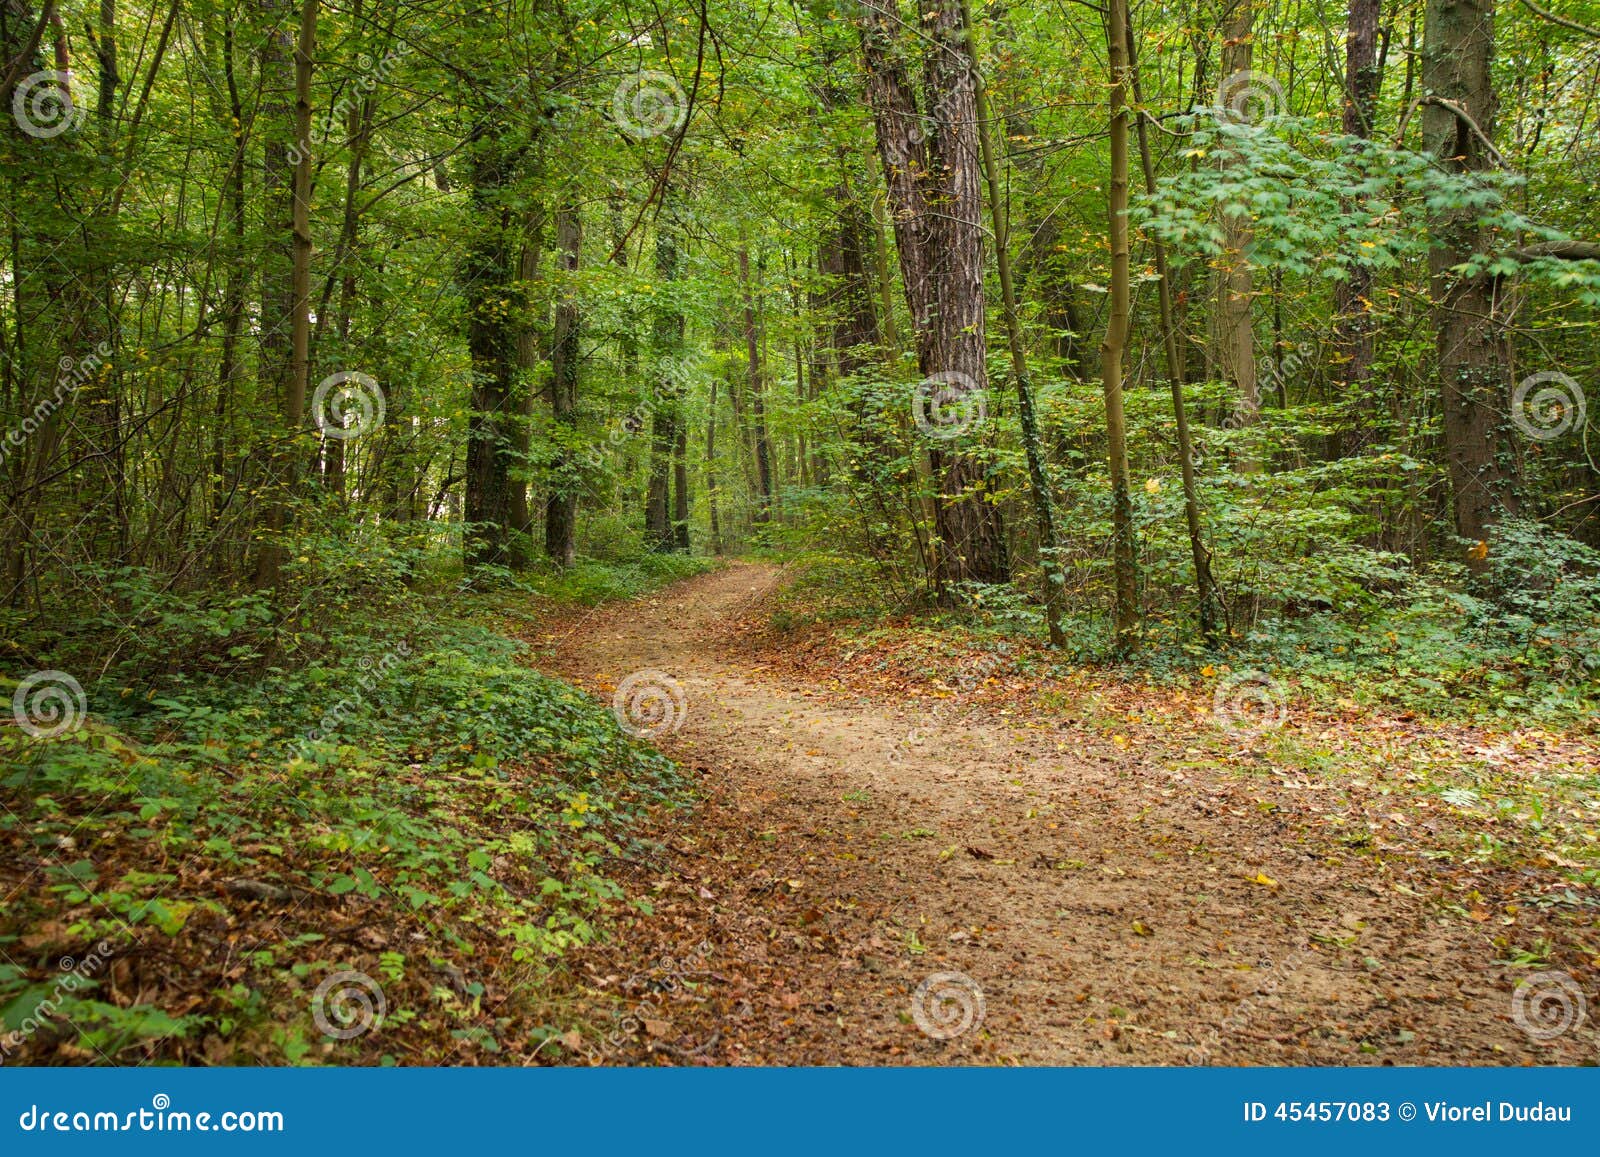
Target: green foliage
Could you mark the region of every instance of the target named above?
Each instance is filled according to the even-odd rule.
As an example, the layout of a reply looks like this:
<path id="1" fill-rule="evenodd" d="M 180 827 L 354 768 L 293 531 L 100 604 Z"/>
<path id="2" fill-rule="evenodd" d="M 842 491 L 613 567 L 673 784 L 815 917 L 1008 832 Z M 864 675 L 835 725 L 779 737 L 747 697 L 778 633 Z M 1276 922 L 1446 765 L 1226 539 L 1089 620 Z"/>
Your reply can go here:
<path id="1" fill-rule="evenodd" d="M 79 729 L 40 741 L 12 728 L 0 731 L 0 841 L 42 849 L 93 848 L 75 861 L 56 853 L 37 898 L 13 904 L 2 928 L 53 926 L 60 952 L 103 938 L 124 956 L 169 943 L 173 952 L 204 952 L 216 929 L 240 917 L 237 897 L 221 896 L 193 873 L 200 866 L 301 897 L 302 915 L 252 951 L 245 974 L 176 1012 L 160 999 L 119 1008 L 89 981 L 65 995 L 33 1026 L 42 1042 L 77 1029 L 76 1047 L 112 1057 L 204 1038 L 210 1047 L 301 1060 L 316 1036 L 298 977 L 323 952 L 329 905 L 396 912 L 429 952 L 470 965 L 486 938 L 504 940 L 508 959 L 535 970 L 599 934 L 601 916 L 629 902 L 608 865 L 638 852 L 636 828 L 651 808 L 683 804 L 688 786 L 671 763 L 624 733 L 608 707 L 527 666 L 521 644 L 469 619 L 475 603 L 403 591 L 384 551 L 364 564 L 338 551 L 344 565 L 324 567 L 390 610 L 384 625 L 351 623 L 325 633 L 285 626 L 302 662 L 249 678 L 159 679 L 164 689 L 135 694 L 111 675 L 87 688 L 96 710 Z M 643 560 L 628 573 L 589 566 L 590 583 L 569 581 L 559 593 L 580 600 L 631 593 L 696 568 L 681 558 Z M 262 631 L 256 617 L 223 620 L 215 607 L 165 595 L 159 606 L 170 638 Z M 14 969 L 0 977 L 0 1007 L 8 1021 L 28 1018 L 41 997 L 35 972 Z M 455 1022 L 452 1031 L 484 1032 L 483 1027 Z"/>

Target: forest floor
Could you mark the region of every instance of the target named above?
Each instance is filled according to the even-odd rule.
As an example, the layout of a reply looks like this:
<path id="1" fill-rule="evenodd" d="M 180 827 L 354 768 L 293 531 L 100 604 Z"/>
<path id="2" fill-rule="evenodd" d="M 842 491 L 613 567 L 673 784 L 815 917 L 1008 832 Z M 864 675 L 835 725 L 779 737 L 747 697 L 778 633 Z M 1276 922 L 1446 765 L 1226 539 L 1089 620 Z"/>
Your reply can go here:
<path id="1" fill-rule="evenodd" d="M 656 671 L 682 685 L 686 712 L 657 745 L 697 773 L 702 797 L 693 811 L 662 817 L 660 860 L 634 866 L 627 884 L 655 907 L 571 959 L 582 990 L 574 1010 L 608 1040 L 588 1055 L 605 1063 L 792 1064 L 1024 1063 L 1029 1064 L 1596 1064 L 1596 1020 L 1582 1015 L 1600 968 L 1595 895 L 1542 840 L 1506 815 L 1431 795 L 1459 768 L 1560 783 L 1594 775 L 1593 739 L 1534 732 L 1506 734 L 1353 711 L 1342 718 L 1298 708 L 1269 740 L 1211 726 L 1211 701 L 1099 673 L 1019 679 L 979 666 L 966 681 L 925 675 L 903 655 L 869 651 L 834 631 L 774 632 L 768 606 L 786 577 L 777 566 L 738 562 L 642 598 L 548 621 L 532 641 L 547 665 L 607 700 L 629 674 Z M 931 975 L 962 973 L 982 994 L 935 977 L 932 1000 L 914 994 Z M 1550 810 L 1593 828 L 1593 816 L 1555 795 Z"/>

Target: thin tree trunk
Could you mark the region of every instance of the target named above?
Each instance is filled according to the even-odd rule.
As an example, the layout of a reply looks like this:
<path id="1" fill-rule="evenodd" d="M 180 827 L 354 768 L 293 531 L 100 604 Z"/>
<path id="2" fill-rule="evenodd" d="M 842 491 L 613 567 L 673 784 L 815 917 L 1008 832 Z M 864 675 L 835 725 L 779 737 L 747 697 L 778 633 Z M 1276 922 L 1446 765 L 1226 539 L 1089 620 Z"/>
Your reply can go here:
<path id="1" fill-rule="evenodd" d="M 1344 277 L 1336 284 L 1334 297 L 1333 364 L 1340 400 L 1346 404 L 1349 417 L 1342 451 L 1347 455 L 1358 454 L 1371 437 L 1380 416 L 1368 396 L 1371 387 L 1374 335 L 1371 300 L 1374 278 L 1370 265 L 1352 265 Z M 1380 74 L 1377 59 L 1380 0 L 1350 0 L 1348 12 L 1343 130 L 1347 135 L 1367 139 L 1372 136 Z"/>
<path id="2" fill-rule="evenodd" d="M 560 446 L 553 472 L 553 488 L 546 505 L 545 540 L 546 553 L 562 567 L 572 566 L 576 558 L 576 518 L 579 480 L 577 476 L 578 460 L 572 441 L 576 430 L 576 406 L 580 379 L 581 319 L 575 288 L 569 284 L 562 286 L 562 296 L 556 308 L 552 359 L 551 410 Z M 579 270 L 582 238 L 581 212 L 575 201 L 558 208 L 555 218 L 555 238 L 558 266 L 569 278 Z"/>
<path id="3" fill-rule="evenodd" d="M 511 479 L 509 498 L 510 525 L 516 532 L 509 542 L 508 557 L 512 568 L 521 572 L 532 565 L 536 530 L 528 485 L 521 471 L 531 450 L 532 424 L 537 397 L 531 386 L 545 351 L 541 348 L 540 335 L 529 308 L 516 320 L 514 332 L 516 367 L 515 390 L 506 407 L 512 419 L 507 436 L 513 462 L 519 467 Z M 534 287 L 540 275 L 544 224 L 543 204 L 536 204 L 525 212 L 520 251 L 517 256 L 516 279 L 517 300 L 530 303 L 534 298 Z"/>
<path id="4" fill-rule="evenodd" d="M 1164 352 L 1173 404 L 1187 529 L 1195 577 L 1199 624 L 1202 638 L 1209 642 L 1215 639 L 1217 624 L 1215 586 L 1210 567 L 1210 553 L 1204 542 L 1197 490 L 1194 455 L 1185 399 L 1185 368 L 1179 343 L 1179 324 L 1174 311 L 1175 288 L 1163 241 L 1153 236 L 1152 247 L 1158 278 L 1158 297 Z M 1145 118 L 1141 113 L 1135 120 L 1145 189 L 1153 196 L 1158 186 Z M 1126 31 L 1128 76 L 1136 107 L 1144 108 L 1134 31 L 1129 16 Z"/>
<path id="5" fill-rule="evenodd" d="M 1122 366 L 1129 330 L 1129 240 L 1127 214 L 1129 190 L 1128 165 L 1128 25 L 1127 0 L 1109 0 L 1107 21 L 1108 53 L 1110 68 L 1110 170 L 1108 203 L 1111 280 L 1108 323 L 1101 349 L 1102 372 L 1107 420 L 1108 458 L 1112 489 L 1113 561 L 1115 592 L 1115 643 L 1119 654 L 1132 648 L 1138 626 L 1137 587 L 1134 534 L 1122 388 Z"/>
<path id="6" fill-rule="evenodd" d="M 1254 293 L 1253 276 L 1247 252 L 1254 235 L 1247 215 L 1230 213 L 1223 220 L 1224 242 L 1223 266 L 1218 272 L 1216 288 L 1216 345 L 1223 376 L 1237 390 L 1237 421 L 1246 431 L 1247 441 L 1238 459 L 1241 473 L 1253 473 L 1259 469 L 1259 457 L 1252 430 L 1259 423 L 1261 406 L 1252 318 Z M 1225 78 L 1252 69 L 1254 0 L 1234 0 L 1224 22 L 1221 70 Z"/>
<path id="7" fill-rule="evenodd" d="M 283 9 L 278 0 L 270 0 L 262 8 L 270 32 L 263 43 L 261 67 L 267 95 L 262 104 L 269 134 L 263 151 L 268 220 L 268 255 L 263 274 L 261 368 L 268 399 L 276 399 L 281 420 L 268 450 L 268 475 L 265 502 L 265 531 L 257 561 L 256 586 L 263 588 L 278 587 L 286 548 L 290 498 L 299 469 L 299 437 L 304 418 L 309 353 L 310 157 L 307 146 L 311 125 L 310 88 L 318 0 L 303 0 L 298 43 L 277 30 Z M 293 92 L 292 112 L 279 93 Z M 288 77 L 288 90 L 274 87 Z"/>
<path id="8" fill-rule="evenodd" d="M 283 556 L 282 537 L 285 515 L 283 496 L 288 449 L 282 442 L 293 433 L 273 435 L 286 412 L 291 356 L 293 192 L 288 150 L 296 129 L 290 100 L 293 89 L 292 42 L 284 25 L 288 0 L 260 0 L 262 37 L 259 59 L 260 102 L 256 120 L 263 127 L 262 186 L 265 231 L 261 275 L 260 325 L 257 358 L 261 402 L 270 408 L 273 419 L 266 424 L 269 435 L 264 451 L 260 542 L 255 563 L 255 584 L 262 589 L 276 585 Z"/>
<path id="9" fill-rule="evenodd" d="M 209 508 L 212 539 L 212 566 L 219 576 L 229 568 L 229 539 L 219 532 L 227 488 L 226 470 L 229 445 L 230 410 L 240 383 L 240 346 L 244 325 L 248 268 L 246 261 L 246 218 L 245 167 L 247 160 L 247 136 L 236 71 L 234 26 L 230 18 L 224 25 L 223 62 L 230 114 L 235 125 L 233 157 L 226 178 L 226 212 L 230 218 L 225 246 L 227 270 L 223 299 L 223 335 L 211 432 L 211 484 Z"/>
<path id="10" fill-rule="evenodd" d="M 717 377 L 713 374 L 709 379 L 705 442 L 706 484 L 710 534 L 709 550 L 712 555 L 720 555 L 723 549 L 717 500 L 716 443 L 717 403 Z"/>
<path id="11" fill-rule="evenodd" d="M 1061 616 L 1066 580 L 1062 568 L 1063 550 L 1057 531 L 1054 501 L 1041 447 L 1024 341 L 1012 276 L 1009 247 L 1009 224 L 990 129 L 990 112 L 983 76 L 974 69 L 974 99 L 982 163 L 988 187 L 990 209 L 1007 336 L 1038 537 L 1041 568 L 1044 578 L 1044 610 L 1051 645 L 1063 648 L 1067 640 Z M 977 59 L 971 0 L 963 0 L 969 47 L 973 59 Z"/>
<path id="12" fill-rule="evenodd" d="M 692 549 L 689 530 L 690 502 L 687 457 L 688 433 L 688 422 L 680 411 L 676 427 L 676 438 L 673 450 L 673 544 L 678 551 L 686 553 Z"/>
<path id="13" fill-rule="evenodd" d="M 747 358 L 747 374 L 754 442 L 754 454 L 757 472 L 757 506 L 754 521 L 757 526 L 765 525 L 770 520 L 773 488 L 770 449 L 766 427 L 760 333 L 756 315 L 755 300 L 747 248 L 740 248 L 738 255 L 743 301 L 743 313 Z"/>
<path id="14" fill-rule="evenodd" d="M 676 358 L 681 346 L 684 320 L 674 305 L 660 304 L 656 308 L 653 324 L 654 353 L 657 365 L 651 414 L 651 439 L 646 501 L 646 535 L 652 548 L 659 551 L 673 551 L 676 546 L 671 507 L 672 462 L 677 444 L 678 388 L 676 381 Z M 677 277 L 677 251 L 674 237 L 664 219 L 658 227 L 656 250 L 656 275 L 663 284 L 669 284 Z"/>
<path id="15" fill-rule="evenodd" d="M 1510 378 L 1510 351 L 1496 296 L 1497 280 L 1483 276 L 1460 276 L 1452 270 L 1487 251 L 1491 240 L 1472 206 L 1437 211 L 1432 222 L 1431 291 L 1443 401 L 1443 427 L 1452 484 L 1456 533 L 1474 544 L 1466 556 L 1475 573 L 1486 569 L 1491 528 L 1501 515 L 1518 513 L 1515 443 L 1503 418 Z M 1468 174 L 1489 169 L 1494 162 L 1480 135 L 1493 140 L 1496 106 L 1491 71 L 1494 53 L 1494 0 L 1428 0 L 1424 19 L 1422 90 L 1436 99 L 1423 108 L 1424 149 L 1448 171 Z"/>

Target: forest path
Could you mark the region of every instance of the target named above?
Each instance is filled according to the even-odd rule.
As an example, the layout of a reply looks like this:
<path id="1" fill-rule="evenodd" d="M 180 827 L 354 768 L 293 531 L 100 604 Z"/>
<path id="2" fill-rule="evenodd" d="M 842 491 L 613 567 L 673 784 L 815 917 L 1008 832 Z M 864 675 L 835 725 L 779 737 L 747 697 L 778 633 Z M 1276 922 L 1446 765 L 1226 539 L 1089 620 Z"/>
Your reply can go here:
<path id="1" fill-rule="evenodd" d="M 766 663 L 737 628 L 784 577 L 776 567 L 738 562 L 634 601 L 599 608 L 555 637 L 554 666 L 609 701 L 617 684 L 637 672 L 658 672 L 681 684 L 686 709 L 679 728 L 656 742 L 698 775 L 706 801 L 660 833 L 671 859 L 629 883 L 655 893 L 655 910 L 579 966 L 625 1019 L 606 1058 L 711 1063 L 849 1064 L 962 1063 L 1515 1063 L 1582 1060 L 1577 1035 L 1543 1046 L 1511 1023 L 1511 983 L 1483 929 L 1398 886 L 1372 855 L 1329 867 L 1326 835 L 1296 825 L 1315 786 L 1172 765 L 1138 751 L 1099 755 L 1067 714 L 963 711 L 952 700 L 887 702 L 852 692 L 823 669 L 797 675 Z M 982 989 L 983 1019 L 948 1039 L 918 1029 L 915 989 L 935 973 L 962 973 Z M 920 1003 L 935 1034 L 965 1024 L 962 1001 Z M 702 940 L 713 946 L 703 961 L 688 951 Z"/>

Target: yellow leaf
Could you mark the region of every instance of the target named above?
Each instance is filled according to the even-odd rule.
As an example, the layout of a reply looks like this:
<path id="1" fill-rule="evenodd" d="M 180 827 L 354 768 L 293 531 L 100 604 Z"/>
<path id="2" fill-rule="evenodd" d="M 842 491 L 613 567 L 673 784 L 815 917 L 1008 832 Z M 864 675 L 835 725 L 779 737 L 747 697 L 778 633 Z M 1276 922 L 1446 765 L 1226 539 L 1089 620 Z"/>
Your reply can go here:
<path id="1" fill-rule="evenodd" d="M 1279 887 L 1279 882 L 1263 873 L 1259 873 L 1253 878 L 1252 882 L 1270 888 L 1275 888 Z"/>

